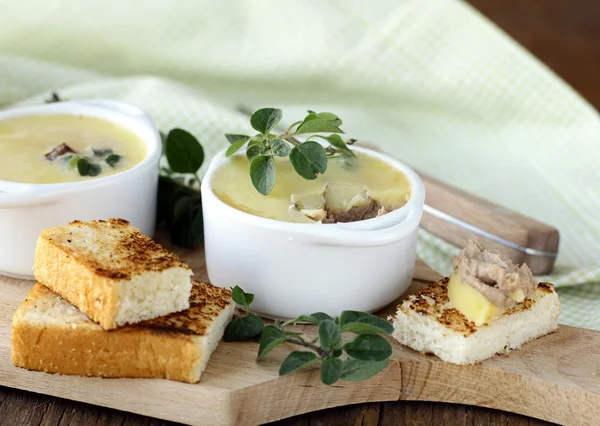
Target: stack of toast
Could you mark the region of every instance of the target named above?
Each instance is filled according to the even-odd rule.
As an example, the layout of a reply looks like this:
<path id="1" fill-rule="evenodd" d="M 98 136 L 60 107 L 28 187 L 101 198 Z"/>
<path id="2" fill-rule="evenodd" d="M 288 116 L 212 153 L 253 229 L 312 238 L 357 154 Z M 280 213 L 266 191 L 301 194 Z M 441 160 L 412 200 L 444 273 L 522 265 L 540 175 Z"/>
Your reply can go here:
<path id="1" fill-rule="evenodd" d="M 191 268 L 175 255 L 122 219 L 110 219 L 105 221 L 76 222 L 46 230 L 40 235 L 35 254 L 34 274 L 37 282 L 14 315 L 12 323 L 12 361 L 15 366 L 38 371 L 70 375 L 114 377 L 161 378 L 191 383 L 198 382 L 208 360 L 221 338 L 227 323 L 231 320 L 235 307 L 230 290 L 194 280 Z"/>

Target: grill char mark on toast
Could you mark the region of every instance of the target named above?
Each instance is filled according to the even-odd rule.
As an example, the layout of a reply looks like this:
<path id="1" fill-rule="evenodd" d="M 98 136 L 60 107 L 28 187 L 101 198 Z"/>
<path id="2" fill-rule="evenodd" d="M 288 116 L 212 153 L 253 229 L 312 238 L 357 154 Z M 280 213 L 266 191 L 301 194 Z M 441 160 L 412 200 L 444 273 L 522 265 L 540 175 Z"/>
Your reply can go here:
<path id="1" fill-rule="evenodd" d="M 227 289 L 218 287 L 202 288 L 199 281 L 194 280 L 190 300 L 190 308 L 184 311 L 174 313 L 158 318 L 152 320 L 148 320 L 128 327 L 150 329 L 156 333 L 165 334 L 175 334 L 179 335 L 183 334 L 193 336 L 202 336 L 208 333 L 207 325 L 222 312 L 223 309 L 230 303 L 231 297 L 231 291 Z"/>
<path id="2" fill-rule="evenodd" d="M 419 290 L 414 294 L 410 296 L 401 304 L 397 308 L 406 314 L 411 310 L 420 315 L 428 316 L 443 325 L 450 330 L 457 332 L 467 337 L 475 333 L 479 328 L 488 326 L 485 324 L 478 327 L 455 308 L 451 306 L 447 291 L 449 277 L 445 277 Z M 502 315 L 507 316 L 530 309 L 537 301 L 528 298 L 515 306 L 505 311 Z M 552 284 L 545 282 L 540 282 L 538 288 L 545 293 L 549 294 L 554 292 Z"/>
<path id="3" fill-rule="evenodd" d="M 110 256 L 111 259 L 119 259 L 118 266 L 113 266 L 115 262 L 101 262 L 83 254 L 74 245 L 66 244 L 62 237 L 55 235 L 50 231 L 42 233 L 43 237 L 57 245 L 68 255 L 76 258 L 88 268 L 93 270 L 96 275 L 117 280 L 129 280 L 134 276 L 149 272 L 160 272 L 175 267 L 190 268 L 178 256 L 170 252 L 157 242 L 133 228 L 127 220 L 116 218 L 105 220 L 94 220 L 89 222 L 73 221 L 69 223 L 70 227 L 92 228 L 101 236 L 105 230 L 109 229 L 113 232 L 117 231 L 120 236 L 119 240 Z M 75 238 L 70 231 L 68 243 L 72 243 Z"/>

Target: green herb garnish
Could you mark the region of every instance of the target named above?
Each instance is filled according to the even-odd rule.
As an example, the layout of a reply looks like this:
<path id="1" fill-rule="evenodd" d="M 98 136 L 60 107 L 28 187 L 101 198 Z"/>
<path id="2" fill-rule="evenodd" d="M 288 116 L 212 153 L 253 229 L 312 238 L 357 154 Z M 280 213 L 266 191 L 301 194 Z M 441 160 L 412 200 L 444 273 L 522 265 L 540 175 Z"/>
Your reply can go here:
<path id="1" fill-rule="evenodd" d="M 90 166 L 90 162 L 85 158 L 79 158 L 77 162 L 77 169 L 81 177 L 82 176 L 86 176 L 89 174 Z"/>
<path id="2" fill-rule="evenodd" d="M 96 176 L 100 174 L 102 170 L 100 165 L 91 162 L 86 158 L 77 158 L 76 161 L 77 169 L 81 177 L 82 176 L 88 176 L 92 177 Z"/>
<path id="3" fill-rule="evenodd" d="M 201 198 L 199 190 L 193 186 L 201 181 L 198 172 L 204 161 L 204 151 L 198 140 L 191 134 L 183 129 L 175 128 L 165 134 L 161 133 L 163 144 L 163 152 L 165 153 L 168 166 L 161 167 L 158 188 L 157 213 L 157 225 L 164 224 L 170 235 L 172 244 L 184 247 L 192 247 L 197 243 L 202 242 L 204 237 Z"/>
<path id="4" fill-rule="evenodd" d="M 52 103 L 61 102 L 65 100 L 61 98 L 57 92 L 52 92 L 50 98 L 45 100 L 45 103 Z"/>
<path id="5" fill-rule="evenodd" d="M 310 315 L 304 315 L 284 323 L 276 321 L 272 324 L 265 324 L 261 318 L 249 312 L 249 307 L 255 295 L 246 293 L 237 285 L 232 292 L 233 300 L 244 309 L 244 314 L 236 317 L 226 326 L 223 339 L 227 341 L 245 341 L 252 340 L 259 343 L 257 361 L 263 358 L 274 348 L 284 343 L 289 343 L 305 348 L 305 350 L 293 351 L 285 358 L 280 367 L 279 374 L 284 375 L 309 367 L 320 361 L 320 376 L 323 383 L 329 385 L 333 384 L 339 380 L 356 381 L 366 380 L 380 372 L 388 365 L 392 350 L 391 344 L 382 335 L 390 335 L 393 330 L 392 324 L 372 314 L 355 311 L 345 311 L 335 319 L 324 313 L 314 313 Z M 288 328 L 299 322 L 306 322 L 316 325 L 318 329 L 318 337 L 309 340 L 302 334 Z M 354 337 L 344 342 L 342 337 L 343 333 L 354 333 Z"/>
<path id="6" fill-rule="evenodd" d="M 121 157 L 120 155 L 114 154 L 111 153 L 111 154 L 106 157 L 105 162 L 110 166 L 114 168 L 119 161 L 120 161 Z"/>
<path id="7" fill-rule="evenodd" d="M 88 175 L 92 177 L 99 175 L 101 172 L 102 171 L 101 166 L 95 163 L 89 163 Z"/>
<path id="8" fill-rule="evenodd" d="M 318 113 L 309 110 L 307 115 L 303 120 L 294 122 L 281 134 L 270 133 L 282 119 L 282 110 L 274 108 L 264 108 L 258 110 L 251 115 L 250 121 L 251 127 L 260 132 L 254 136 L 236 134 L 224 134 L 231 145 L 226 152 L 226 156 L 231 156 L 246 144 L 246 154 L 250 163 L 250 175 L 252 183 L 258 192 L 267 196 L 275 186 L 276 174 L 275 157 L 288 157 L 298 175 L 308 180 L 314 180 L 321 174 L 326 173 L 328 159 L 334 157 L 352 158 L 356 156 L 348 146 L 354 143 L 354 138 L 344 141 L 340 135 L 344 133 L 340 128 L 342 121 L 337 115 L 327 112 Z M 305 141 L 301 142 L 296 138 L 301 135 L 308 135 Z M 320 139 L 330 144 L 325 147 L 314 139 Z M 329 133 L 324 135 L 319 133 Z"/>
<path id="9" fill-rule="evenodd" d="M 97 157 L 105 157 L 113 153 L 113 150 L 109 148 L 105 149 L 99 148 L 101 149 L 98 149 L 92 148 L 93 155 Z"/>

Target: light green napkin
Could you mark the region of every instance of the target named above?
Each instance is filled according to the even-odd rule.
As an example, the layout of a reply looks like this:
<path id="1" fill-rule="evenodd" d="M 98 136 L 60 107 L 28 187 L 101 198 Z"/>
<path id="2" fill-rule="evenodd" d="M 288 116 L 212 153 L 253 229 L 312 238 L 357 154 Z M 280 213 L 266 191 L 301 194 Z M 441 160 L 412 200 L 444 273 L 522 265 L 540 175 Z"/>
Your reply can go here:
<path id="1" fill-rule="evenodd" d="M 180 1 L 31 0 L 24 2 L 0 0 L 0 16 L 5 17 L 0 28 L 0 101 L 3 107 L 40 102 L 54 89 L 67 98 L 114 98 L 129 101 L 147 110 L 164 130 L 178 125 L 194 132 L 202 141 L 209 157 L 227 144 L 222 133 L 248 130 L 248 118 L 234 110 L 239 103 L 254 108 L 270 106 L 283 107 L 286 123 L 302 115 L 306 109 L 329 110 L 342 116 L 347 135 L 378 144 L 381 148 L 429 174 L 502 205 L 558 227 L 561 233 L 560 253 L 554 275 L 540 278 L 556 283 L 563 306 L 560 322 L 600 330 L 600 245 L 600 169 L 595 165 L 600 157 L 600 116 L 581 97 L 466 4 L 458 1 L 381 0 L 376 2 L 348 1 Z M 419 254 L 440 272 L 448 273 L 454 248 L 422 231 L 419 241 Z"/>

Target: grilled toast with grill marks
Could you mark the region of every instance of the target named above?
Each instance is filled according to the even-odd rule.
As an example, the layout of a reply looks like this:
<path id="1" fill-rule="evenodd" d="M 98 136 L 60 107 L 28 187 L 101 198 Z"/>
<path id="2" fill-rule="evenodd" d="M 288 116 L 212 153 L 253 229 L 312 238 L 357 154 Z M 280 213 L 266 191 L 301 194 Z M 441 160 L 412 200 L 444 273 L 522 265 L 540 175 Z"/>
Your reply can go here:
<path id="1" fill-rule="evenodd" d="M 106 331 L 57 294 L 40 284 L 35 284 L 28 296 L 15 313 L 12 321 L 11 356 L 14 365 L 26 369 L 68 375 L 141 378 L 161 378 L 191 383 L 198 382 L 210 356 L 220 340 L 227 324 L 231 320 L 235 305 L 231 297 L 231 291 L 194 280 L 190 302 L 190 308 L 184 311 L 110 331 Z"/>
<path id="2" fill-rule="evenodd" d="M 67 300 L 103 328 L 109 330 L 127 324 L 132 324 L 187 309 L 189 305 L 192 269 L 158 243 L 143 234 L 123 218 L 87 222 L 75 221 L 67 225 L 44 230 L 39 237 L 35 253 L 34 274 L 37 280 Z"/>
<path id="3" fill-rule="evenodd" d="M 397 308 L 397 313 L 391 318 L 394 326 L 393 338 L 419 352 L 436 354 L 443 361 L 459 364 L 474 364 L 498 354 L 505 354 L 527 342 L 557 330 L 560 307 L 558 296 L 552 284 L 541 282 L 532 295 L 487 323 L 479 326 L 469 320 L 459 311 L 453 307 L 448 296 L 448 278 L 444 278 L 425 287 L 407 298 Z"/>

